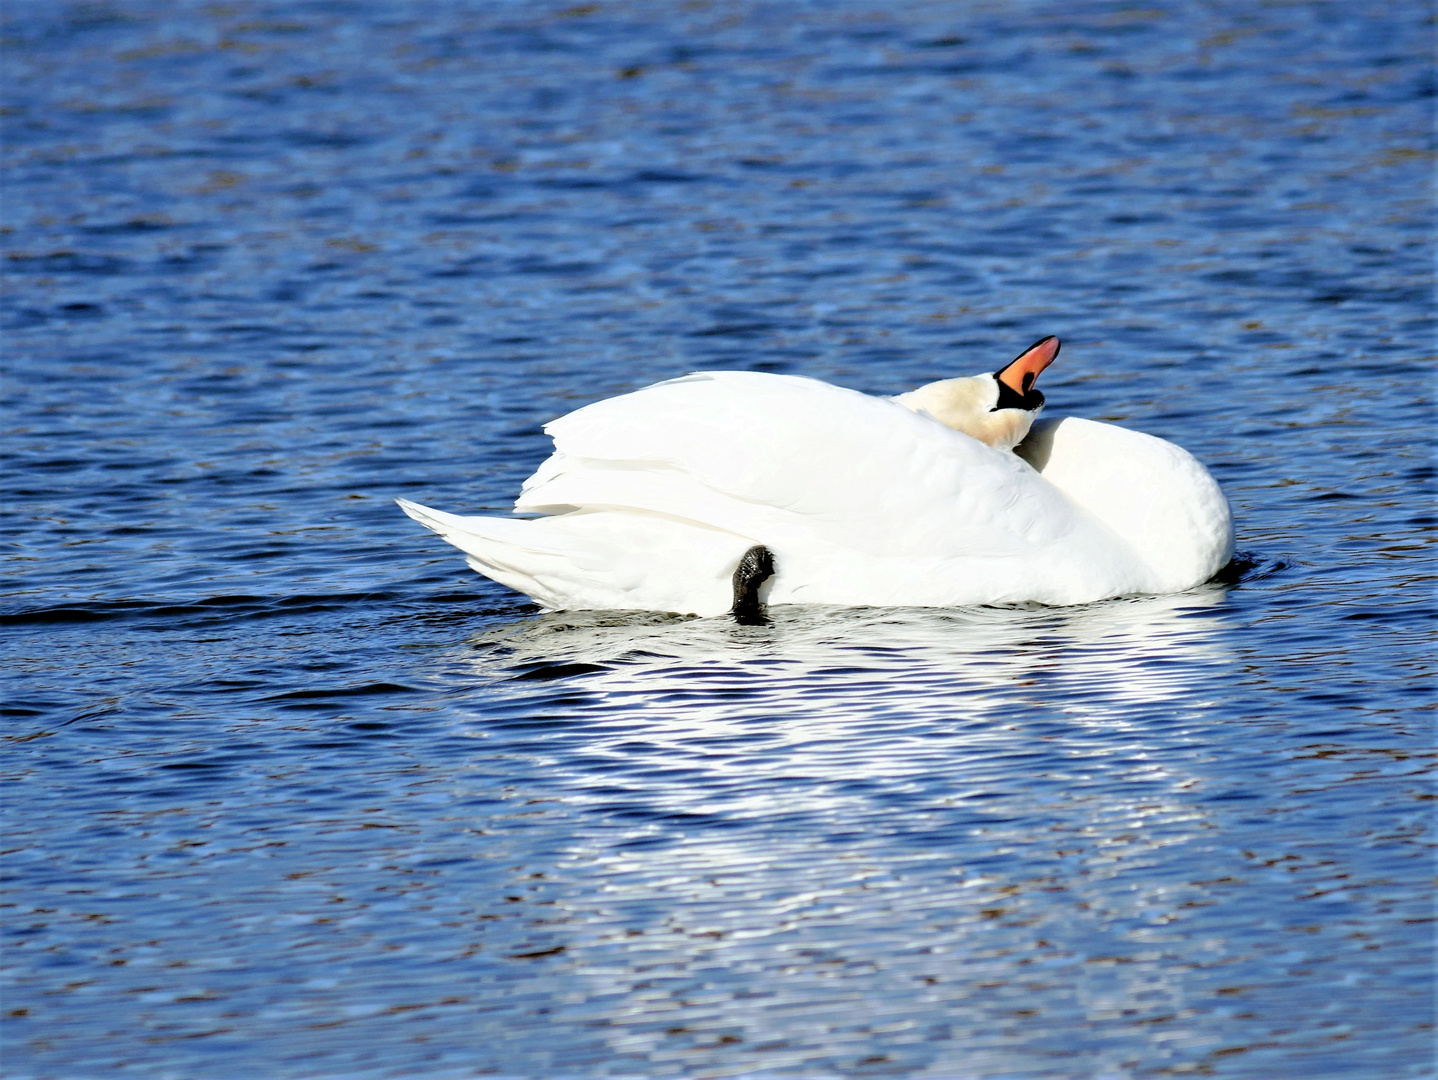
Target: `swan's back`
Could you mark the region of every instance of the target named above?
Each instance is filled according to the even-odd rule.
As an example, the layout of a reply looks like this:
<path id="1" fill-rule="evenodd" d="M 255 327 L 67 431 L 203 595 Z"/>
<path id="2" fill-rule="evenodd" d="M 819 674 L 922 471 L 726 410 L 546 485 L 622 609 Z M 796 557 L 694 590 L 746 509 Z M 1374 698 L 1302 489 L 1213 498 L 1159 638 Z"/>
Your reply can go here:
<path id="1" fill-rule="evenodd" d="M 1027 463 L 889 401 L 802 377 L 742 372 L 695 374 L 582 408 L 547 425 L 557 450 L 525 485 L 515 509 L 549 514 L 625 510 L 661 514 L 770 546 L 779 566 L 769 600 L 865 604 L 953 604 L 1028 600 L 1067 603 L 1146 588 L 1144 568 L 1119 538 L 1041 479 Z"/>
<path id="2" fill-rule="evenodd" d="M 731 603 L 730 577 L 742 554 L 754 544 L 769 547 L 778 570 L 760 593 L 769 603 L 804 602 L 859 606 L 947 606 L 1015 602 L 1073 604 L 1128 594 L 1186 589 L 1206 579 L 1226 562 L 1233 538 L 1226 502 L 1203 467 L 1176 446 L 1088 420 L 1042 426 L 1025 462 L 894 402 L 794 376 L 739 372 L 693 374 L 582 408 L 547 425 L 557 449 L 524 486 L 515 509 L 536 519 L 462 518 L 403 502 L 405 511 L 469 554 L 471 567 L 552 607 L 634 608 L 718 614 Z"/>

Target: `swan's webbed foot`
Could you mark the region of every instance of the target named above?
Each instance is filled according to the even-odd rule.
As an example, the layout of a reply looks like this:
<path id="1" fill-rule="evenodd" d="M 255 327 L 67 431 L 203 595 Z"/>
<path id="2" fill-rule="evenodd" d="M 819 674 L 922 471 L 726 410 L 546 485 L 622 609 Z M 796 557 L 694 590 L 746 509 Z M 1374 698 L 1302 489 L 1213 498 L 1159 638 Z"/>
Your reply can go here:
<path id="1" fill-rule="evenodd" d="M 756 545 L 745 551 L 733 575 L 733 605 L 730 613 L 738 624 L 745 625 L 768 625 L 768 620 L 764 607 L 759 598 L 759 588 L 775 571 L 773 554 L 764 545 Z"/>

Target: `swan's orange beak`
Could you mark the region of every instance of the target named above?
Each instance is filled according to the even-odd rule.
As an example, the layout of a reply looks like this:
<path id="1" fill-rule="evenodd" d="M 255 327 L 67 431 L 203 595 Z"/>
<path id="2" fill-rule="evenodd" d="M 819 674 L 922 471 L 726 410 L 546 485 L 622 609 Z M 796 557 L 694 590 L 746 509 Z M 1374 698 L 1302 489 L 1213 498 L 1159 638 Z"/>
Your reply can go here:
<path id="1" fill-rule="evenodd" d="M 1061 349 L 1058 337 L 1050 335 L 1032 345 L 996 375 L 999 380 L 1020 395 L 1026 395 L 1031 391 L 1038 376 L 1056 357 Z"/>

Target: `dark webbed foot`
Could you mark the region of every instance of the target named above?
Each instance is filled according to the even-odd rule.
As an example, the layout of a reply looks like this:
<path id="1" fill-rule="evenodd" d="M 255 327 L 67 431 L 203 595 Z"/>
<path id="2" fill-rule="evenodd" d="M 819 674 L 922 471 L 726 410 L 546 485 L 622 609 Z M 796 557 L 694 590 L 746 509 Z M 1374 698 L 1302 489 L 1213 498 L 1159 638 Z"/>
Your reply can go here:
<path id="1" fill-rule="evenodd" d="M 775 571 L 772 553 L 764 545 L 755 545 L 745 552 L 733 574 L 733 605 L 730 613 L 740 625 L 768 625 L 764 607 L 759 598 L 759 588 Z"/>

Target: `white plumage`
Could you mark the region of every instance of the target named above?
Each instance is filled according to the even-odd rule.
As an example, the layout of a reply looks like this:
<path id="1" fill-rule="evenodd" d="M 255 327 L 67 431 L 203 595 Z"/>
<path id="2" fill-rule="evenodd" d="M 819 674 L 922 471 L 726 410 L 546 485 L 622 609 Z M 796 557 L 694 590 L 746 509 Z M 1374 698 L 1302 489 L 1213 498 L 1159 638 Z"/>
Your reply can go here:
<path id="1" fill-rule="evenodd" d="M 760 543 L 773 552 L 776 571 L 761 592 L 769 604 L 810 603 L 858 606 L 952 606 L 1022 602 L 1068 605 L 1122 595 L 1181 591 L 1207 580 L 1232 557 L 1232 520 L 1226 500 L 1205 468 L 1177 445 L 1111 425 L 1071 418 L 1037 424 L 1017 454 L 981 443 L 900 399 L 877 398 L 802 377 L 744 372 L 693 374 L 582 408 L 547 425 L 556 451 L 524 485 L 515 510 L 532 518 L 459 517 L 399 499 L 405 512 L 466 553 L 471 568 L 553 609 L 600 608 L 643 609 L 713 615 L 728 610 L 733 600 L 731 577 L 744 551 Z"/>

